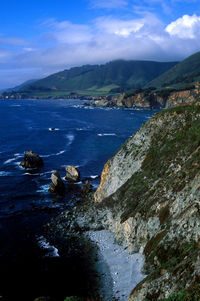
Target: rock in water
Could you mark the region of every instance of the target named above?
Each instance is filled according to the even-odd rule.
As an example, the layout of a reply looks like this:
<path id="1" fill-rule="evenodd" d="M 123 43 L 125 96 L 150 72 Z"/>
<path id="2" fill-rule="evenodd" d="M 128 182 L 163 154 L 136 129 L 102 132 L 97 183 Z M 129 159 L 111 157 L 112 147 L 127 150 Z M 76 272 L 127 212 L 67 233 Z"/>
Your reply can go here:
<path id="1" fill-rule="evenodd" d="M 40 157 L 35 153 L 31 150 L 29 151 L 25 151 L 24 154 L 24 160 L 19 164 L 24 168 L 38 168 L 42 166 L 43 166 L 43 161 L 41 157 Z"/>
<path id="2" fill-rule="evenodd" d="M 66 173 L 67 171 L 65 178 L 68 182 L 75 183 L 80 181 L 80 173 L 78 169 L 76 167 L 72 166 L 68 166 L 67 168 L 66 166 Z"/>
<path id="3" fill-rule="evenodd" d="M 65 186 L 62 180 L 58 171 L 54 171 L 51 176 L 51 179 L 52 181 L 50 185 L 49 192 L 54 193 L 56 193 L 60 195 L 64 195 L 65 191 Z"/>

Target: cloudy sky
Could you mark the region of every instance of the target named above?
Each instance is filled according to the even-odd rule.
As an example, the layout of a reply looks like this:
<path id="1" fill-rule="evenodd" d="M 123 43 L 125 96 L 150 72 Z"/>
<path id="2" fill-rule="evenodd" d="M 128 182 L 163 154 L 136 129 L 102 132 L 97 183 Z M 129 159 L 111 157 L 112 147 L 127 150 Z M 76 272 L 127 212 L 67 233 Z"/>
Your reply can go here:
<path id="1" fill-rule="evenodd" d="M 75 66 L 86 64 L 98 64 L 117 59 L 153 60 L 160 61 L 173 61 L 180 60 L 200 50 L 200 0 L 194 0 L 1 0 L 0 37 L 0 89 L 16 86 L 26 80 L 44 77 L 52 73 Z"/>

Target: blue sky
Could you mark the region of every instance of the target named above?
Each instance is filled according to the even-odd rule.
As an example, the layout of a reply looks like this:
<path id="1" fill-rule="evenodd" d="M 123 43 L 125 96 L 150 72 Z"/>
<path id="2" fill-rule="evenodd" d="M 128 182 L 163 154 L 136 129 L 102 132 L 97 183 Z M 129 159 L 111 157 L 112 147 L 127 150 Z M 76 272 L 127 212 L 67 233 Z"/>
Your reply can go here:
<path id="1" fill-rule="evenodd" d="M 126 59 L 168 61 L 180 60 L 200 50 L 200 0 L 95 0 L 33 0 L 1 0 L 0 6 L 1 10 L 0 27 L 0 89 L 15 86 L 26 80 L 43 77 L 58 71 L 85 64 L 99 64 L 116 59 Z"/>

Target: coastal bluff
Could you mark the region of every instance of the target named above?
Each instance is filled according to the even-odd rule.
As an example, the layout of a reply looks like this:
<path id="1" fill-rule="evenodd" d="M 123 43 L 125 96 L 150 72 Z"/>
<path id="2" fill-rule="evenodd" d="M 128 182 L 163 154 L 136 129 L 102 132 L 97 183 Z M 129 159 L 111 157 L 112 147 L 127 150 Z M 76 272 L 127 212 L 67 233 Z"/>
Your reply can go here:
<path id="1" fill-rule="evenodd" d="M 108 230 L 113 233 L 117 243 L 125 248 L 130 254 L 139 253 L 144 257 L 144 264 L 142 270 L 145 279 L 136 284 L 132 282 L 131 290 L 128 294 L 128 301 L 186 300 L 191 301 L 198 301 L 200 296 L 200 179 L 200 107 L 198 102 L 194 105 L 186 105 L 167 109 L 155 114 L 131 137 L 127 140 L 105 165 L 101 175 L 101 182 L 95 193 L 91 193 L 87 199 L 81 201 L 70 211 L 63 212 L 50 227 L 56 234 L 60 232 L 64 235 L 81 235 L 90 231 Z M 128 274 L 128 281 L 132 281 Z"/>
<path id="2" fill-rule="evenodd" d="M 165 300 L 170 296 L 177 296 L 181 294 L 189 299 L 182 300 L 199 300 L 200 296 L 199 282 L 200 278 L 200 246 L 199 242 L 200 236 L 200 131 L 200 105 L 186 106 L 169 109 L 157 113 L 135 133 L 105 165 L 102 173 L 100 185 L 94 195 L 95 201 L 104 212 L 103 221 L 104 226 L 113 232 L 118 242 L 128 247 L 130 252 L 139 252 L 145 255 L 144 271 L 148 276 L 133 289 L 128 301 L 157 300 Z"/>

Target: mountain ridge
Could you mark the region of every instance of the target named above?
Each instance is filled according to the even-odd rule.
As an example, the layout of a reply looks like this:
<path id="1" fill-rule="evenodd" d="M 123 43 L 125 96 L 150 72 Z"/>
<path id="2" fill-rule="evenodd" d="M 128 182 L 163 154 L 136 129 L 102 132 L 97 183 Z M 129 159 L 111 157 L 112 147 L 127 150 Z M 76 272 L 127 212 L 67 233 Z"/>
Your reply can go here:
<path id="1" fill-rule="evenodd" d="M 174 66 L 178 62 L 165 62 L 143 61 L 133 61 L 117 60 L 101 65 L 85 65 L 80 67 L 76 67 L 53 74 L 32 84 L 22 87 L 20 91 L 25 93 L 29 93 L 32 91 L 42 90 L 51 91 L 64 91 L 68 92 L 87 91 L 89 94 L 93 92 L 104 92 L 111 93 L 120 92 L 120 89 L 139 88 L 143 86 L 154 78 Z"/>
<path id="2" fill-rule="evenodd" d="M 150 87 L 163 88 L 185 88 L 196 82 L 200 80 L 200 52 L 198 52 L 188 57 L 158 77 L 151 81 L 146 85 L 146 88 Z"/>

